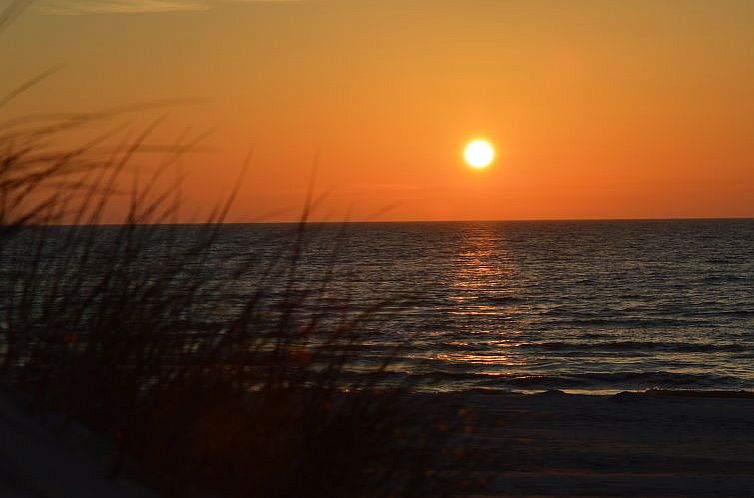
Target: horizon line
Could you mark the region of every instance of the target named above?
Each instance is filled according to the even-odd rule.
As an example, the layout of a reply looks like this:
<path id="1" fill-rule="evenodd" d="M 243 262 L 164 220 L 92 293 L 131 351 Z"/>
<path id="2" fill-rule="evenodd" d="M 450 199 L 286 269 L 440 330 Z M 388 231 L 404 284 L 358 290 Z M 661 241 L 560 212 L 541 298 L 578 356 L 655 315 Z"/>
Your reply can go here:
<path id="1" fill-rule="evenodd" d="M 114 227 L 121 226 L 185 226 L 228 225 L 292 225 L 304 223 L 309 224 L 391 224 L 406 223 L 425 224 L 434 223 L 438 224 L 445 223 L 515 223 L 538 222 L 642 222 L 685 221 L 754 221 L 754 216 L 735 216 L 733 217 L 678 217 L 656 218 L 528 218 L 494 219 L 422 220 L 343 220 L 339 221 L 319 220 L 260 221 L 216 222 L 209 221 L 203 222 L 149 223 L 122 223 L 62 224 L 38 225 L 31 224 L 21 228 L 92 226 Z"/>

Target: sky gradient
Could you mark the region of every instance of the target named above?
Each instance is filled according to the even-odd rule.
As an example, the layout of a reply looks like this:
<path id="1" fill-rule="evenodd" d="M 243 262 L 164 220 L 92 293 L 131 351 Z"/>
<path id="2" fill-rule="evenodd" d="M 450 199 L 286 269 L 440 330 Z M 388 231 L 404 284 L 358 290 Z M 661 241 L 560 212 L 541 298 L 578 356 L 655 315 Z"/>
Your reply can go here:
<path id="1" fill-rule="evenodd" d="M 200 103 L 172 108 L 154 138 L 168 143 L 188 128 L 197 133 L 213 129 L 201 150 L 186 159 L 185 220 L 197 215 L 231 188 L 249 147 L 254 149 L 253 161 L 230 220 L 295 220 L 301 207 L 315 156 L 319 157 L 316 190 L 328 194 L 316 216 L 323 219 L 427 220 L 754 217 L 754 2 L 746 0 L 528 1 L 460 0 L 136 1 L 39 0 L 0 37 L 0 94 L 47 68 L 61 66 L 53 76 L 2 110 L 2 118 L 52 111 L 90 111 L 133 102 L 179 98 L 201 98 Z M 483 136 L 495 144 L 499 158 L 486 170 L 471 170 L 461 159 L 466 141 Z"/>

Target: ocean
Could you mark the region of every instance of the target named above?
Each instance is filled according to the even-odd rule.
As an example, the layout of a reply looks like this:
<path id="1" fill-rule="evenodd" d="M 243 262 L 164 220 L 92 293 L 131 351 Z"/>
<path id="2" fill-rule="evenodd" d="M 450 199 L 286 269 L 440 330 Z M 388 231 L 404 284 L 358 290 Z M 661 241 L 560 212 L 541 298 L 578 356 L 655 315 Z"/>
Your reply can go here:
<path id="1" fill-rule="evenodd" d="M 316 302 L 307 302 L 306 312 L 325 316 L 369 312 L 369 320 L 380 325 L 359 350 L 364 361 L 378 361 L 390 355 L 397 355 L 390 368 L 396 373 L 433 379 L 432 389 L 447 391 L 474 389 L 527 392 L 556 389 L 572 392 L 615 392 L 624 390 L 667 389 L 720 390 L 754 388 L 754 219 L 728 220 L 470 222 L 309 224 L 295 264 L 295 288 L 303 291 L 316 285 L 325 288 Z M 289 268 L 298 228 L 290 224 L 239 224 L 222 226 L 203 262 L 187 270 L 189 277 L 201 275 L 222 285 L 223 298 L 195 311 L 197 323 L 233 310 L 275 268 Z M 199 225 L 155 226 L 143 257 L 158 260 L 167 245 L 191 239 L 210 228 Z M 22 235 L 20 243 L 4 248 L 4 260 L 11 268 L 22 267 L 30 234 L 53 239 L 62 237 L 65 228 L 35 228 Z M 111 240 L 118 228 L 103 226 L 83 229 L 103 241 Z M 267 299 L 283 293 L 284 282 L 267 279 Z M 66 257 L 52 249 L 50 259 Z M 246 265 L 249 271 L 235 272 L 236 268 Z"/>

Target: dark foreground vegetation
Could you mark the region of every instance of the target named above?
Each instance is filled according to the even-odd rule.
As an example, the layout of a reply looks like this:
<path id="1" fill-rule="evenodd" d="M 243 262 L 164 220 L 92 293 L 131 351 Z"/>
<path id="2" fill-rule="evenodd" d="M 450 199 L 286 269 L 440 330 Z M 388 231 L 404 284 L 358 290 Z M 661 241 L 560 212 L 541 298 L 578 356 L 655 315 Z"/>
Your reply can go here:
<path id="1" fill-rule="evenodd" d="M 217 208 L 206 224 L 188 233 L 163 225 L 174 220 L 181 201 L 181 175 L 166 183 L 179 161 L 202 137 L 185 137 L 169 147 L 149 143 L 152 126 L 137 134 L 109 133 L 71 147 L 71 131 L 106 128 L 112 120 L 152 105 L 101 112 L 11 119 L 0 122 L 0 381 L 25 394 L 30 409 L 57 412 L 99 434 L 116 448 L 110 466 L 113 479 L 125 476 L 142 482 L 164 496 L 345 496 L 439 496 L 453 494 L 472 485 L 462 471 L 468 456 L 463 449 L 462 420 L 432 423 L 426 399 L 410 393 L 417 387 L 387 374 L 391 359 L 368 363 L 360 361 L 360 345 L 380 329 L 372 320 L 379 307 L 326 306 L 332 270 L 337 264 L 337 240 L 328 241 L 332 262 L 315 275 L 302 271 L 300 262 L 314 235 L 306 225 L 310 201 L 298 226 L 290 230 L 289 251 L 261 265 L 257 246 L 235 258 L 217 262 L 222 223 L 235 194 Z M 121 224 L 105 229 L 92 229 L 115 204 L 127 205 Z M 21 3 L 15 2 L 2 18 L 7 23 Z M 8 96 L 15 98 L 34 83 L 33 79 Z M 143 154 L 160 150 L 159 160 Z M 214 274 L 221 263 L 223 279 Z"/>
<path id="2" fill-rule="evenodd" d="M 149 192 L 155 178 L 126 194 L 113 193 L 131 159 L 143 145 L 146 135 L 123 147 L 108 162 L 100 163 L 93 148 L 47 152 L 37 140 L 49 139 L 54 127 L 75 126 L 77 119 L 64 119 L 17 135 L 6 128 L 0 140 L 0 202 L 2 273 L 0 319 L 0 372 L 3 382 L 28 394 L 35 408 L 56 411 L 100 433 L 117 447 L 111 474 L 135 477 L 166 496 L 438 496 L 456 491 L 460 438 L 444 423 L 427 423 L 428 402 L 409 392 L 414 386 L 385 372 L 392 361 L 360 362 L 360 343 L 380 331 L 371 321 L 377 309 L 326 305 L 330 281 L 327 270 L 317 275 L 306 274 L 298 266 L 311 238 L 305 220 L 290 232 L 290 251 L 262 268 L 257 262 L 256 247 L 228 262 L 215 256 L 221 236 L 220 224 L 227 205 L 207 224 L 189 231 L 158 224 L 169 219 L 179 203 L 172 193 Z M 113 196 L 129 195 L 131 209 L 121 225 L 93 230 Z"/>

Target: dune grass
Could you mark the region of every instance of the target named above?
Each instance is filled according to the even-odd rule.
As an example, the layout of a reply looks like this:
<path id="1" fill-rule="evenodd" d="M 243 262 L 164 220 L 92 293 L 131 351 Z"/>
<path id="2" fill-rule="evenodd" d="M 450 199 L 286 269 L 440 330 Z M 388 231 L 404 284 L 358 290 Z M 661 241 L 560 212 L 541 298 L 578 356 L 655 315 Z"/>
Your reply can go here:
<path id="1" fill-rule="evenodd" d="M 83 125 L 102 127 L 113 118 L 152 104 L 95 113 L 42 116 L 2 121 L 0 131 L 0 381 L 27 394 L 34 408 L 55 411 L 96 431 L 113 444 L 112 477 L 127 476 L 146 482 L 163 496 L 283 497 L 288 496 L 446 496 L 469 486 L 462 433 L 453 429 L 462 423 L 451 418 L 436 422 L 428 397 L 416 394 L 412 381 L 387 374 L 393 358 L 367 362 L 362 358 L 363 344 L 390 321 L 372 319 L 388 303 L 393 313 L 401 313 L 401 303 L 389 302 L 365 308 L 356 303 L 327 306 L 342 237 L 329 235 L 324 244 L 312 245 L 317 236 L 307 222 L 312 203 L 308 199 L 300 223 L 289 228 L 287 250 L 275 258 L 261 257 L 266 247 L 263 239 L 229 260 L 220 257 L 224 242 L 223 222 L 237 192 L 233 192 L 202 225 L 187 227 L 171 225 L 182 202 L 180 173 L 174 182 L 164 182 L 180 159 L 202 136 L 188 137 L 162 150 L 161 158 L 139 175 L 131 165 L 148 144 L 154 125 L 135 135 L 105 133 L 79 146 L 66 145 L 64 134 Z M 113 202 L 127 198 L 129 207 L 118 226 L 98 227 Z M 331 260 L 317 275 L 303 270 L 301 264 L 312 251 L 325 251 Z M 120 139 L 116 148 L 99 146 Z"/>

